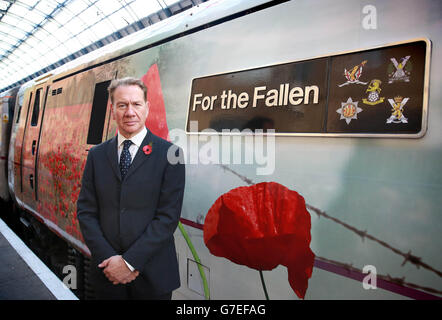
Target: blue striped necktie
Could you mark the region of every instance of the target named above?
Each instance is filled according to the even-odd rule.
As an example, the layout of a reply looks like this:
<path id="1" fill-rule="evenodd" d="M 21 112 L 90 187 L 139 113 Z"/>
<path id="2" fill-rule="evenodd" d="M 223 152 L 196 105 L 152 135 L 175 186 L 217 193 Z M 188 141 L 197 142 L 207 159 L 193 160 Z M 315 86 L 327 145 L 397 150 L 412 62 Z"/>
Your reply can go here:
<path id="1" fill-rule="evenodd" d="M 120 156 L 120 168 L 122 180 L 125 177 L 128 171 L 131 164 L 131 156 L 129 150 L 130 145 L 131 147 L 132 141 L 130 140 L 126 140 L 122 143 L 124 144 L 122 152 Z"/>

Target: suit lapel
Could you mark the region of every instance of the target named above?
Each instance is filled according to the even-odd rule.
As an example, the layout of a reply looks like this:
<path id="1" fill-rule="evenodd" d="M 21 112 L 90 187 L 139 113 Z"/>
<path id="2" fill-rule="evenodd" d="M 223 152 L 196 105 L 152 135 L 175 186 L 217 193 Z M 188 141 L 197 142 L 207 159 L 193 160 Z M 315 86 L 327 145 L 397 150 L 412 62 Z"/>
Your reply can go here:
<path id="1" fill-rule="evenodd" d="M 133 160 L 130 166 L 127 174 L 125 178 L 126 179 L 143 163 L 148 159 L 151 158 L 151 155 L 146 155 L 143 150 L 143 147 L 147 145 L 152 142 L 152 138 L 151 133 L 148 128 L 147 131 L 146 135 Z"/>
<path id="2" fill-rule="evenodd" d="M 121 182 L 121 173 L 119 168 L 118 159 L 118 145 L 117 147 L 118 141 L 117 136 L 114 136 L 111 140 L 108 145 L 107 152 L 107 157 L 111 164 L 111 166 L 115 174 Z"/>

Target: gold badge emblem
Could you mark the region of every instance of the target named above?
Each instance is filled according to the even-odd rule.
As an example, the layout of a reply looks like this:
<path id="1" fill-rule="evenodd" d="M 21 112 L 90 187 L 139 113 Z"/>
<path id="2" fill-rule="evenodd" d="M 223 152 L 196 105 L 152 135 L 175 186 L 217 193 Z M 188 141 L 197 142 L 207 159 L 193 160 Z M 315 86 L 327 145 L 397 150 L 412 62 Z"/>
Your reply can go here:
<path id="1" fill-rule="evenodd" d="M 397 96 L 393 98 L 395 99 L 388 99 L 388 100 L 392 107 L 392 113 L 390 117 L 388 118 L 386 122 L 387 124 L 392 123 L 408 123 L 408 119 L 404 116 L 403 112 L 404 106 L 407 102 L 409 100 L 408 96 L 407 98 L 403 98 L 402 96 Z"/>
<path id="2" fill-rule="evenodd" d="M 366 104 L 371 105 L 375 105 L 384 102 L 385 97 L 380 97 L 380 93 L 382 89 L 381 90 L 380 86 L 382 83 L 382 81 L 378 79 L 375 79 L 371 80 L 366 91 L 367 94 L 368 92 L 368 96 L 367 99 L 362 99 L 363 103 Z"/>

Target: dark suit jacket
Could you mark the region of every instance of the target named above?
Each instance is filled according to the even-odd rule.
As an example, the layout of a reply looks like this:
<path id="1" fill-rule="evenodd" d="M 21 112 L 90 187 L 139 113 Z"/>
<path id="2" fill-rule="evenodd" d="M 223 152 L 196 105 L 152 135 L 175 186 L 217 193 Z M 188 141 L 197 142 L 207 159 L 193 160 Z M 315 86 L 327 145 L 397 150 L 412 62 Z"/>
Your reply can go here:
<path id="1" fill-rule="evenodd" d="M 174 155 L 182 155 L 182 151 L 176 146 L 148 131 L 134 159 L 124 180 L 122 182 L 118 161 L 116 136 L 109 140 L 90 149 L 83 175 L 82 186 L 77 205 L 77 214 L 84 239 L 92 255 L 92 268 L 111 256 L 119 254 L 136 269 L 140 271 L 140 275 L 134 282 L 144 290 L 154 294 L 163 294 L 179 287 L 180 282 L 176 252 L 173 234 L 177 227 L 181 211 L 185 181 L 185 168 L 182 160 L 176 164 L 168 163 L 167 154 L 170 147 Z M 152 151 L 148 156 L 141 149 L 152 142 Z M 100 281 L 95 281 L 95 285 L 100 285 Z"/>

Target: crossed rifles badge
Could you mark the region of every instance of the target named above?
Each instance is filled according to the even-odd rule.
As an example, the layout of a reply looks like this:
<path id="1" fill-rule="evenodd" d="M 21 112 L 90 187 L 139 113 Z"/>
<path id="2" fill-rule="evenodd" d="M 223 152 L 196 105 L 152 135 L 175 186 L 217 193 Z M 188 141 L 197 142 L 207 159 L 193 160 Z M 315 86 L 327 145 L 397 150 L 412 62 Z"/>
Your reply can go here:
<path id="1" fill-rule="evenodd" d="M 359 81 L 359 77 L 360 78 L 362 74 L 362 70 L 363 66 L 367 63 L 367 60 L 363 60 L 360 64 L 353 67 L 350 70 L 344 69 L 344 75 L 347 80 L 348 81 L 340 85 L 338 85 L 338 87 L 342 87 L 351 84 L 358 84 L 365 85 L 368 83 Z"/>

